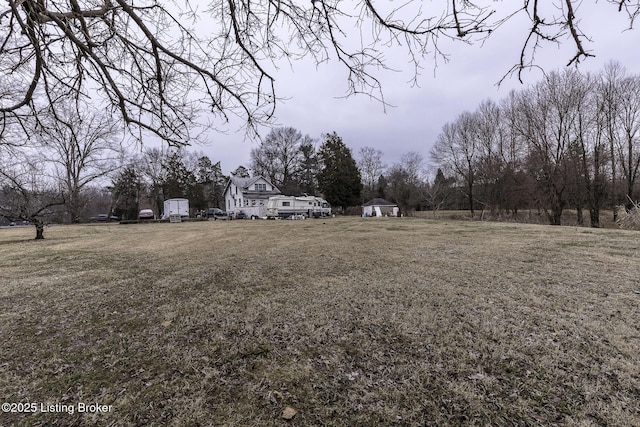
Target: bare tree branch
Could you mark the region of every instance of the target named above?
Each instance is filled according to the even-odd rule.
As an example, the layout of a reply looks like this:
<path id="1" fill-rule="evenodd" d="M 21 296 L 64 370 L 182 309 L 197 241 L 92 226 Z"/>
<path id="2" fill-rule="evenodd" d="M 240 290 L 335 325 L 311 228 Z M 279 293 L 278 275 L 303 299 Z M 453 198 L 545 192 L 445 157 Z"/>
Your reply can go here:
<path id="1" fill-rule="evenodd" d="M 400 49 L 406 53 L 416 81 L 425 58 L 448 60 L 439 42 L 445 39 L 471 44 L 481 42 L 514 16 L 526 14 L 531 24 L 518 62 L 509 73 L 518 73 L 535 65 L 535 53 L 543 44 L 567 42 L 575 46 L 575 55 L 568 60 L 570 65 L 594 55 L 584 47 L 588 36 L 580 29 L 579 2 L 566 0 L 559 4 L 529 0 L 486 4 L 472 0 L 455 0 L 423 6 L 422 2 L 408 1 L 399 5 L 377 0 L 350 2 L 342 0 L 270 0 L 262 2 L 235 0 L 213 2 L 206 8 L 188 1 L 69 0 L 65 1 L 9 0 L 0 9 L 0 24 L 4 29 L 0 42 L 0 84 L 10 84 L 12 90 L 0 94 L 0 111 L 5 119 L 10 116 L 19 121 L 63 97 L 92 99 L 97 106 L 123 120 L 135 136 L 141 131 L 154 134 L 173 145 L 189 145 L 206 126 L 221 130 L 237 116 L 242 119 L 249 134 L 257 135 L 259 126 L 270 122 L 277 102 L 276 81 L 278 63 L 307 57 L 319 64 L 329 60 L 338 61 L 346 71 L 347 95 L 364 94 L 385 103 L 378 71 L 392 68 L 385 56 L 386 49 Z M 626 13 L 631 27 L 640 10 L 638 0 L 607 0 L 618 11 Z"/>

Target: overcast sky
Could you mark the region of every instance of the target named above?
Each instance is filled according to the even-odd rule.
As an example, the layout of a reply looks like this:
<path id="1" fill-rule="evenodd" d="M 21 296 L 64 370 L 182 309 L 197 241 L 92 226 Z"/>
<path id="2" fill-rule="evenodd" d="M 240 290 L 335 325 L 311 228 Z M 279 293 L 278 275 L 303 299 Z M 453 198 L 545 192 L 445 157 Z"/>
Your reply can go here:
<path id="1" fill-rule="evenodd" d="M 513 77 L 505 81 L 499 88 L 496 84 L 518 60 L 528 27 L 526 22 L 514 20 L 495 32 L 482 46 L 478 44 L 470 46 L 459 43 L 446 47 L 451 59 L 447 64 L 441 62 L 435 71 L 433 61 L 425 59 L 418 87 L 413 87 L 406 81 L 410 79 L 410 67 L 403 52 L 389 56 L 391 66 L 406 71 L 378 73 L 387 102 L 396 107 L 384 109 L 379 102 L 360 96 L 342 99 L 346 89 L 346 71 L 334 61 L 316 68 L 309 62 L 293 63 L 293 71 L 286 64 L 275 74 L 277 95 L 288 100 L 278 105 L 275 118 L 278 125 L 293 127 L 317 140 L 319 147 L 322 134 L 335 131 L 351 149 L 356 158 L 361 147 L 370 146 L 383 151 L 385 164 L 391 165 L 399 161 L 403 153 L 416 151 L 428 159 L 430 149 L 444 124 L 453 120 L 465 110 L 474 111 L 481 101 L 490 98 L 497 101 L 505 97 L 510 90 L 524 87 Z M 596 56 L 580 63 L 579 70 L 587 72 L 598 72 L 611 60 L 619 61 L 632 74 L 640 73 L 640 60 L 638 53 L 640 34 L 637 30 L 624 31 L 628 24 L 612 5 L 601 1 L 596 4 L 583 5 L 579 12 L 582 30 L 593 38 L 591 43 L 585 43 L 585 48 Z M 224 172 L 228 173 L 240 165 L 249 166 L 251 149 L 257 146 L 258 141 L 245 140 L 244 132 L 231 132 L 227 134 L 209 134 L 210 145 L 194 146 L 192 150 L 201 150 L 215 162 L 220 160 Z M 569 42 L 559 48 L 553 45 L 546 45 L 538 55 L 538 64 L 548 70 L 563 69 L 575 52 Z M 541 78 L 540 72 L 524 73 L 524 85 L 532 84 Z M 260 135 L 265 136 L 270 129 L 264 128 Z"/>

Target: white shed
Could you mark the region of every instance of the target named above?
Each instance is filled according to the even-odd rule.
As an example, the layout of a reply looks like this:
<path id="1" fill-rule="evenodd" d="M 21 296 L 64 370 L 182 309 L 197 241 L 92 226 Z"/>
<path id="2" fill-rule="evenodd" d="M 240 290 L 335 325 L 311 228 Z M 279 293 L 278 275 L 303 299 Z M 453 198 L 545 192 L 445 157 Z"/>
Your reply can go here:
<path id="1" fill-rule="evenodd" d="M 362 206 L 363 210 L 362 217 L 381 217 L 390 216 L 395 217 L 399 216 L 399 210 L 398 205 L 394 203 L 381 198 L 376 198 L 366 203 Z"/>

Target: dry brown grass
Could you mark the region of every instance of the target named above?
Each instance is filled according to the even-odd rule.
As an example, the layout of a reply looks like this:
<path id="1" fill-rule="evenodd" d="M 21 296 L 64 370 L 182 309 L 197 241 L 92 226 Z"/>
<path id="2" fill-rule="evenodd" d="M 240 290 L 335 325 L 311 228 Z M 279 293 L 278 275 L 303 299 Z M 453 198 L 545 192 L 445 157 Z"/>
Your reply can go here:
<path id="1" fill-rule="evenodd" d="M 319 426 L 526 425 L 623 426 L 640 425 L 640 239 L 637 232 L 462 221 L 342 218 L 329 220 L 212 222 L 167 224 L 59 226 L 45 230 L 46 241 L 34 242 L 31 229 L 0 229 L 0 395 L 3 401 L 75 405 L 80 402 L 113 405 L 107 414 L 49 413 L 24 414 L 0 413 L 0 425 L 112 425 Z M 299 411 L 290 422 L 281 418 L 286 406 Z"/>

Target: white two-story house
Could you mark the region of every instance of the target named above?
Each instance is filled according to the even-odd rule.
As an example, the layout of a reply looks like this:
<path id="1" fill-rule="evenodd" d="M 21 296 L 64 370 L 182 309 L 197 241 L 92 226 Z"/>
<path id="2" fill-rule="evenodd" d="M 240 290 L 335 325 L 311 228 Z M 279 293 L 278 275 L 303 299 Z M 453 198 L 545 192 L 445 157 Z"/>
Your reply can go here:
<path id="1" fill-rule="evenodd" d="M 263 177 L 259 176 L 248 178 L 242 178 L 231 176 L 225 188 L 224 194 L 226 211 L 232 213 L 237 214 L 241 211 L 245 213 L 248 217 L 266 217 L 266 208 L 269 197 L 275 196 L 281 194 L 280 190 Z"/>

